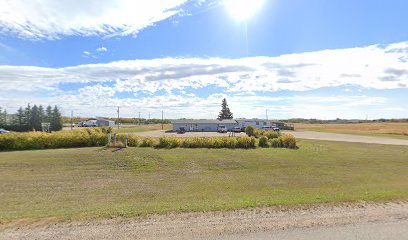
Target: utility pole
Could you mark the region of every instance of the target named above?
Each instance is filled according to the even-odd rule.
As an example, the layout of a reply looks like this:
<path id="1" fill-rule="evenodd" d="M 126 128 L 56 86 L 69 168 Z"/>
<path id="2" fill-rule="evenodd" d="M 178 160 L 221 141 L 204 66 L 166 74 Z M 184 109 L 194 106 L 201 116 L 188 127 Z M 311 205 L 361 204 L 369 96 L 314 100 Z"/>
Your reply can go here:
<path id="1" fill-rule="evenodd" d="M 150 123 L 150 117 L 151 119 L 150 113 L 149 111 L 149 117 L 148 118 Z"/>
<path id="2" fill-rule="evenodd" d="M 266 120 L 268 120 L 268 109 L 266 109 Z"/>
<path id="3" fill-rule="evenodd" d="M 119 121 L 120 115 L 120 107 L 118 105 L 117 111 L 118 116 L 117 119 L 118 130 L 120 127 L 119 125 L 120 125 Z"/>
<path id="4" fill-rule="evenodd" d="M 141 125 L 141 115 L 140 114 L 142 113 L 138 112 L 138 124 Z"/>
<path id="5" fill-rule="evenodd" d="M 73 130 L 73 110 L 71 110 L 71 130 Z"/>
<path id="6" fill-rule="evenodd" d="M 164 128 L 163 123 L 164 125 L 163 120 L 164 120 L 163 115 L 163 109 L 162 112 L 162 131 Z"/>

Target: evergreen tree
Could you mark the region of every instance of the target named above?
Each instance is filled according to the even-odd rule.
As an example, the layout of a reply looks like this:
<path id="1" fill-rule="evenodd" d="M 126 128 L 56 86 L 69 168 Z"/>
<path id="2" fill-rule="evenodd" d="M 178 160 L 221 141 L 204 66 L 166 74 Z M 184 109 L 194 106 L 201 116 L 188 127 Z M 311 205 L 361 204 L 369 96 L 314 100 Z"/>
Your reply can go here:
<path id="1" fill-rule="evenodd" d="M 18 131 L 24 131 L 24 111 L 22 107 L 20 107 L 17 112 L 14 118 L 13 119 L 13 128 Z"/>
<path id="2" fill-rule="evenodd" d="M 30 131 L 32 130 L 31 119 L 31 108 L 30 104 L 28 104 L 24 111 L 23 127 L 24 125 L 23 131 Z"/>
<path id="3" fill-rule="evenodd" d="M 31 110 L 30 126 L 31 127 L 29 128 L 37 131 L 41 131 L 41 121 L 40 116 L 39 107 L 36 106 L 38 105 L 34 105 Z"/>
<path id="4" fill-rule="evenodd" d="M 227 100 L 224 98 L 222 101 L 222 109 L 219 114 L 217 119 L 220 120 L 229 119 L 233 119 L 233 114 L 230 110 L 227 103 Z"/>
<path id="5" fill-rule="evenodd" d="M 44 121 L 48 123 L 50 123 L 52 120 L 52 111 L 53 113 L 52 108 L 50 105 L 46 108 L 45 116 L 45 120 Z"/>
<path id="6" fill-rule="evenodd" d="M 6 128 L 7 122 L 7 114 L 6 110 L 2 111 L 2 109 L 0 106 L 0 128 Z"/>
<path id="7" fill-rule="evenodd" d="M 57 106 L 55 106 L 52 112 L 52 117 L 50 122 L 51 124 L 51 130 L 53 131 L 57 131 L 62 130 L 63 127 L 61 114 Z"/>

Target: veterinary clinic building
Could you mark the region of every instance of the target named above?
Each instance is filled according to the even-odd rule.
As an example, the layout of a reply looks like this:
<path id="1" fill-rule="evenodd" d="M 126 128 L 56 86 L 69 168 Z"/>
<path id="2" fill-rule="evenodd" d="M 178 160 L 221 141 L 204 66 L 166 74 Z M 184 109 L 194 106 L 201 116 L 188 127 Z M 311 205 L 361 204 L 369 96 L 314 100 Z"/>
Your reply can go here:
<path id="1" fill-rule="evenodd" d="M 192 132 L 216 132 L 220 126 L 225 126 L 229 132 L 231 130 L 236 126 L 238 126 L 236 121 L 234 120 L 172 120 L 171 122 L 173 126 L 173 131 L 177 131 L 181 128 L 185 128 L 185 131 Z"/>

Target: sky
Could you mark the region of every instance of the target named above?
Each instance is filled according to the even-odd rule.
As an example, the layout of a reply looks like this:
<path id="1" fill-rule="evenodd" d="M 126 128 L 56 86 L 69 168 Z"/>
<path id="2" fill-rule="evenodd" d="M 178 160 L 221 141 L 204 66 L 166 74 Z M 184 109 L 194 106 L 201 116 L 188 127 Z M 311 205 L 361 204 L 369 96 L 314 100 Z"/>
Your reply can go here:
<path id="1" fill-rule="evenodd" d="M 267 109 L 269 118 L 278 119 L 296 118 L 351 119 L 408 118 L 408 13 L 408 1 L 404 0 L 234 0 L 150 0 L 146 1 L 122 0 L 0 0 L 0 106 L 12 112 L 27 104 L 58 105 L 66 116 L 71 115 L 89 117 L 105 116 L 113 118 L 119 105 L 122 117 L 145 117 L 160 118 L 162 109 L 166 118 L 217 118 L 222 99 L 226 98 L 235 118 L 264 118 Z"/>

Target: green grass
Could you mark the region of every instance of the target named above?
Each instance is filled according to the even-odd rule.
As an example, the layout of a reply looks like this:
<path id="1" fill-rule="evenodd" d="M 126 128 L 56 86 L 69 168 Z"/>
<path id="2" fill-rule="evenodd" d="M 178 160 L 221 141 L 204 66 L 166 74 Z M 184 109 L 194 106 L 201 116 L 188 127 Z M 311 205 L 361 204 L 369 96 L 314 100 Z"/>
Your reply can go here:
<path id="1" fill-rule="evenodd" d="M 0 152 L 0 223 L 20 220 L 31 221 L 50 218 L 61 220 L 117 217 L 118 216 L 129 217 L 157 213 L 193 211 L 227 210 L 258 206 L 306 204 L 366 200 L 371 201 L 381 201 L 408 198 L 408 147 L 400 146 L 380 145 L 300 140 L 298 150 L 280 149 L 185 149 L 158 150 L 151 148 L 129 148 L 120 152 L 98 148 L 63 149 L 14 152 Z"/>
<path id="2" fill-rule="evenodd" d="M 119 133 L 131 133 L 144 132 L 149 131 L 162 130 L 162 125 L 160 124 L 150 124 L 146 125 L 139 125 L 125 126 L 127 125 L 121 126 L 118 130 L 117 127 L 113 127 L 113 131 Z M 164 124 L 163 126 L 163 130 L 170 130 L 171 128 L 171 124 Z"/>

